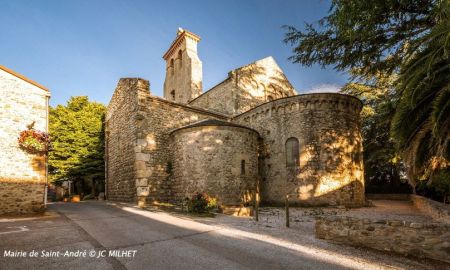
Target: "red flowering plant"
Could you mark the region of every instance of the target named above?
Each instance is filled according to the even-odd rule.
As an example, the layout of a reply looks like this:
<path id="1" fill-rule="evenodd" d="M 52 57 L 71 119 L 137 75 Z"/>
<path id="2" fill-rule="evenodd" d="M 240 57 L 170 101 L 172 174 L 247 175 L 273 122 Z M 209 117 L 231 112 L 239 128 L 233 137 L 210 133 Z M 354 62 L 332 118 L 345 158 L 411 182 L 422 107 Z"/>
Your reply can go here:
<path id="1" fill-rule="evenodd" d="M 188 203 L 188 208 L 189 212 L 202 213 L 207 212 L 209 211 L 217 208 L 217 199 L 210 196 L 204 192 L 198 193 L 200 192 L 197 192 L 193 194 Z"/>
<path id="2" fill-rule="evenodd" d="M 18 140 L 19 146 L 21 148 L 27 152 L 31 154 L 46 154 L 50 150 L 51 146 L 51 142 L 48 133 L 41 131 L 34 130 L 33 124 L 29 126 L 27 130 L 24 130 L 20 132 Z"/>

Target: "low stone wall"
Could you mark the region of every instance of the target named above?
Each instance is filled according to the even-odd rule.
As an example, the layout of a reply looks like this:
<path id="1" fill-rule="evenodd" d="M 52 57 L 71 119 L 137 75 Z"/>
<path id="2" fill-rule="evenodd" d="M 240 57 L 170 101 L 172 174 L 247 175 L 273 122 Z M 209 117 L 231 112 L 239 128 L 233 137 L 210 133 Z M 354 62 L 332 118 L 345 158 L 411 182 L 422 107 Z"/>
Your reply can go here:
<path id="1" fill-rule="evenodd" d="M 7 214 L 22 214 L 27 213 L 40 212 L 44 210 L 44 194 L 45 182 L 37 181 L 32 181 L 8 179 L 4 179 L 0 178 L 0 215 Z"/>
<path id="2" fill-rule="evenodd" d="M 395 220 L 379 220 L 361 219 L 343 216 L 333 216 L 331 217 L 317 217 L 315 225 L 315 234 L 317 238 L 323 239 L 338 243 L 356 246 L 362 246 L 384 251 L 391 251 L 399 254 L 420 257 L 425 257 L 450 263 L 450 225 L 441 223 L 426 223 L 410 222 Z"/>
<path id="3" fill-rule="evenodd" d="M 444 204 L 421 196 L 411 194 L 410 197 L 411 200 L 416 207 L 423 212 L 431 216 L 438 221 L 450 224 L 450 206 Z"/>

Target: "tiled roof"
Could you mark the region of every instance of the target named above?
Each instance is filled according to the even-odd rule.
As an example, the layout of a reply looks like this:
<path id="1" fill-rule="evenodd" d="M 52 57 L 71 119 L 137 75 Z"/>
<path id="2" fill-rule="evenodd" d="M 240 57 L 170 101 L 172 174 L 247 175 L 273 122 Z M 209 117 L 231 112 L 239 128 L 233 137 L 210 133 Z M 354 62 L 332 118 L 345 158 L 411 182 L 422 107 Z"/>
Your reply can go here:
<path id="1" fill-rule="evenodd" d="M 192 124 L 181 127 L 172 131 L 171 133 L 172 133 L 179 130 L 190 128 L 206 126 L 228 126 L 242 128 L 248 129 L 253 131 L 259 134 L 257 131 L 251 128 L 241 125 L 229 122 L 213 119 L 206 119 L 208 120 L 203 120 Z"/>

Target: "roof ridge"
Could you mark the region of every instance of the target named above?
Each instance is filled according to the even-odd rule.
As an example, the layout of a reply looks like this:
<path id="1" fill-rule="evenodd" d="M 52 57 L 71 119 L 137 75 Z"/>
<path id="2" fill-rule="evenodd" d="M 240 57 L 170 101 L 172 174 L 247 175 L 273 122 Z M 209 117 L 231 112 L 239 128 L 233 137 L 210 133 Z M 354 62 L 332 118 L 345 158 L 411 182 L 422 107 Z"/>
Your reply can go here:
<path id="1" fill-rule="evenodd" d="M 14 76 L 27 82 L 41 89 L 49 92 L 49 89 L 38 83 L 37 82 L 30 79 L 21 74 L 14 71 L 2 65 L 0 65 L 0 69 L 5 71 L 5 72 L 9 73 Z"/>
<path id="2" fill-rule="evenodd" d="M 201 120 L 181 127 L 175 129 L 169 132 L 171 134 L 179 130 L 180 130 L 197 127 L 208 126 L 226 126 L 242 128 L 250 130 L 258 134 L 259 137 L 259 132 L 254 129 L 247 126 L 227 121 L 226 121 L 215 119 L 208 118 L 208 119 Z"/>

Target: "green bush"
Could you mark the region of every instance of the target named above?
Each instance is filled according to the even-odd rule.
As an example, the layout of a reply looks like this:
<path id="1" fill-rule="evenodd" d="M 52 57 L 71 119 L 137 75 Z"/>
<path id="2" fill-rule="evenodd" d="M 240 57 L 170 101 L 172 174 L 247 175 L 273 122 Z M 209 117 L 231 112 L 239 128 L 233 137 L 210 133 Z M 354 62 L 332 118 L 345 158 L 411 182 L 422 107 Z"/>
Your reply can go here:
<path id="1" fill-rule="evenodd" d="M 201 193 L 197 192 L 189 199 L 188 204 L 188 208 L 189 212 L 202 213 L 210 211 L 217 208 L 217 199 L 209 196 L 209 195 L 204 192 Z"/>
<path id="2" fill-rule="evenodd" d="M 449 203 L 450 195 L 450 168 L 445 168 L 447 169 L 442 169 L 436 173 L 430 181 L 428 179 L 420 181 L 419 182 L 416 187 L 416 194 L 424 196 L 440 202 Z"/>
<path id="3" fill-rule="evenodd" d="M 442 198 L 444 203 L 448 202 L 448 199 L 450 195 L 450 169 L 446 169 L 439 171 L 434 177 L 432 181 L 431 186 L 439 197 L 441 197 Z"/>

